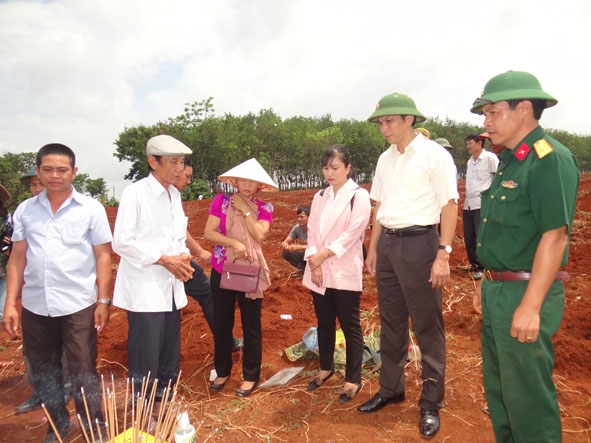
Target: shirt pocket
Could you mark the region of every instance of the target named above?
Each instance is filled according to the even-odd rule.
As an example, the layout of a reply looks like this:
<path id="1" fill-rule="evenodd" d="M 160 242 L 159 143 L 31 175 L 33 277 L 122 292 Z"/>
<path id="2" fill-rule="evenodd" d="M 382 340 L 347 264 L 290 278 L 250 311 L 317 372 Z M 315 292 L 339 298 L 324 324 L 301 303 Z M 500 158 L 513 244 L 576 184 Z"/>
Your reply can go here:
<path id="1" fill-rule="evenodd" d="M 521 207 L 523 207 L 523 188 L 520 187 L 516 188 L 499 187 L 494 193 L 487 197 L 492 200 L 491 205 L 491 209 L 487 215 L 489 219 L 502 225 L 508 227 L 514 227 L 519 225 L 520 213 Z"/>
<path id="2" fill-rule="evenodd" d="M 69 246 L 78 245 L 82 244 L 84 242 L 86 235 L 88 231 L 88 222 L 84 220 L 73 222 L 67 222 L 63 223 L 60 227 L 61 231 L 61 237 L 64 244 Z"/>

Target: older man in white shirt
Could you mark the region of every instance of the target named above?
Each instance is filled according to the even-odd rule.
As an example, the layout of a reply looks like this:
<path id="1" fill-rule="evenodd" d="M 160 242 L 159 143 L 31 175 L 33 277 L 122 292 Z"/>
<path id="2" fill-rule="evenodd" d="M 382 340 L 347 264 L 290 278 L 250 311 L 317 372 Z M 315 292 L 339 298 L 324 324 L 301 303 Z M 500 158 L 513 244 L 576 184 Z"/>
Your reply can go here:
<path id="1" fill-rule="evenodd" d="M 476 239 L 480 223 L 481 193 L 489 188 L 491 184 L 499 163 L 499 159 L 495 154 L 484 149 L 484 140 L 479 134 L 471 134 L 466 139 L 466 144 L 470 157 L 467 163 L 466 181 L 465 185 L 466 195 L 463 207 L 463 222 L 464 240 L 473 278 L 477 280 L 481 279 L 483 275 L 483 268 L 478 259 L 476 249 Z"/>
<path id="2" fill-rule="evenodd" d="M 129 328 L 128 333 L 128 369 L 135 386 L 139 388 L 143 377 L 158 378 L 157 398 L 161 397 L 169 381 L 175 382 L 180 370 L 180 309 L 188 303 L 183 283 L 191 278 L 193 272 L 186 243 L 187 219 L 182 208 L 180 194 L 174 186 L 183 172 L 185 155 L 191 155 L 191 150 L 181 142 L 167 135 L 159 135 L 148 140 L 146 150 L 150 172 L 149 176 L 127 187 L 122 194 L 114 231 L 113 249 L 121 258 L 114 290 L 114 305 L 127 310 Z"/>

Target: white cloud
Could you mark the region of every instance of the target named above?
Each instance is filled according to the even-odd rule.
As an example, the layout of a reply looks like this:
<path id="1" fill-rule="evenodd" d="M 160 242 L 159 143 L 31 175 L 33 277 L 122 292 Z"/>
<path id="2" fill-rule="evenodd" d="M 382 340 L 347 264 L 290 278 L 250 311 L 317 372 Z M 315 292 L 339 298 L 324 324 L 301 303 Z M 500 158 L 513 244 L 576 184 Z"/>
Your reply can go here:
<path id="1" fill-rule="evenodd" d="M 142 123 L 148 125 L 181 113 L 185 103 L 213 96 L 216 113 L 244 114 L 271 107 L 284 118 L 294 115 L 319 116 L 329 113 L 335 118 L 366 119 L 381 96 L 397 90 L 411 95 L 424 114 L 480 124 L 482 119 L 469 113 L 469 106 L 491 76 L 510 69 L 531 71 L 538 77 L 544 89 L 559 99 L 559 105 L 545 112 L 542 125 L 587 134 L 591 132 L 587 108 L 591 95 L 587 83 L 591 75 L 591 62 L 586 55 L 591 32 L 586 22 L 591 15 L 591 4 L 585 0 L 498 1 L 486 3 L 463 0 L 411 2 L 334 0 L 295 0 L 290 2 L 221 0 L 214 2 L 199 0 L 83 0 L 23 1 L 0 1 L 0 152 L 33 151 L 49 141 L 69 142 L 76 151 L 81 169 L 92 177 L 104 177 L 120 196 L 128 166 L 118 163 L 113 156 L 115 139 L 124 128 Z"/>

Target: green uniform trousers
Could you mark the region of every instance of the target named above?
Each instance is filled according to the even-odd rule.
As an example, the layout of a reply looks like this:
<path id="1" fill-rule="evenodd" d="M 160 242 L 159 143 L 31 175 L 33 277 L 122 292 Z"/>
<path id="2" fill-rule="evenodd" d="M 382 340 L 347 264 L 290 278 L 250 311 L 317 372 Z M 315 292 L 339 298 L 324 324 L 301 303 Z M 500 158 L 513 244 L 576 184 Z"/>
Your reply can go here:
<path id="1" fill-rule="evenodd" d="M 554 365 L 554 347 L 551 339 L 559 328 L 564 310 L 564 289 L 562 283 L 558 281 L 553 283 L 543 303 L 540 315 L 540 329 L 538 341 L 531 343 L 520 343 L 509 334 L 514 312 L 522 300 L 528 281 L 499 282 L 484 280 L 482 286 L 482 308 L 483 312 L 482 339 L 483 371 L 486 396 L 497 442 L 509 443 L 518 442 L 560 442 L 562 432 L 556 392 L 552 377 Z"/>

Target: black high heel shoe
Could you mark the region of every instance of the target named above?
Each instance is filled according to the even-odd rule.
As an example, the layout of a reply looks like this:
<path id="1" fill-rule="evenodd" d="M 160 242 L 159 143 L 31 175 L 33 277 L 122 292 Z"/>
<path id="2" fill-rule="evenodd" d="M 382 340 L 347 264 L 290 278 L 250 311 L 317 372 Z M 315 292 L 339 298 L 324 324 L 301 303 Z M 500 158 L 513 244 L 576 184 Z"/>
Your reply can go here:
<path id="1" fill-rule="evenodd" d="M 329 378 L 333 376 L 335 372 L 334 368 L 325 378 L 321 379 L 316 376 L 312 380 L 309 384 L 307 388 L 308 392 L 316 389 L 322 386 Z"/>

